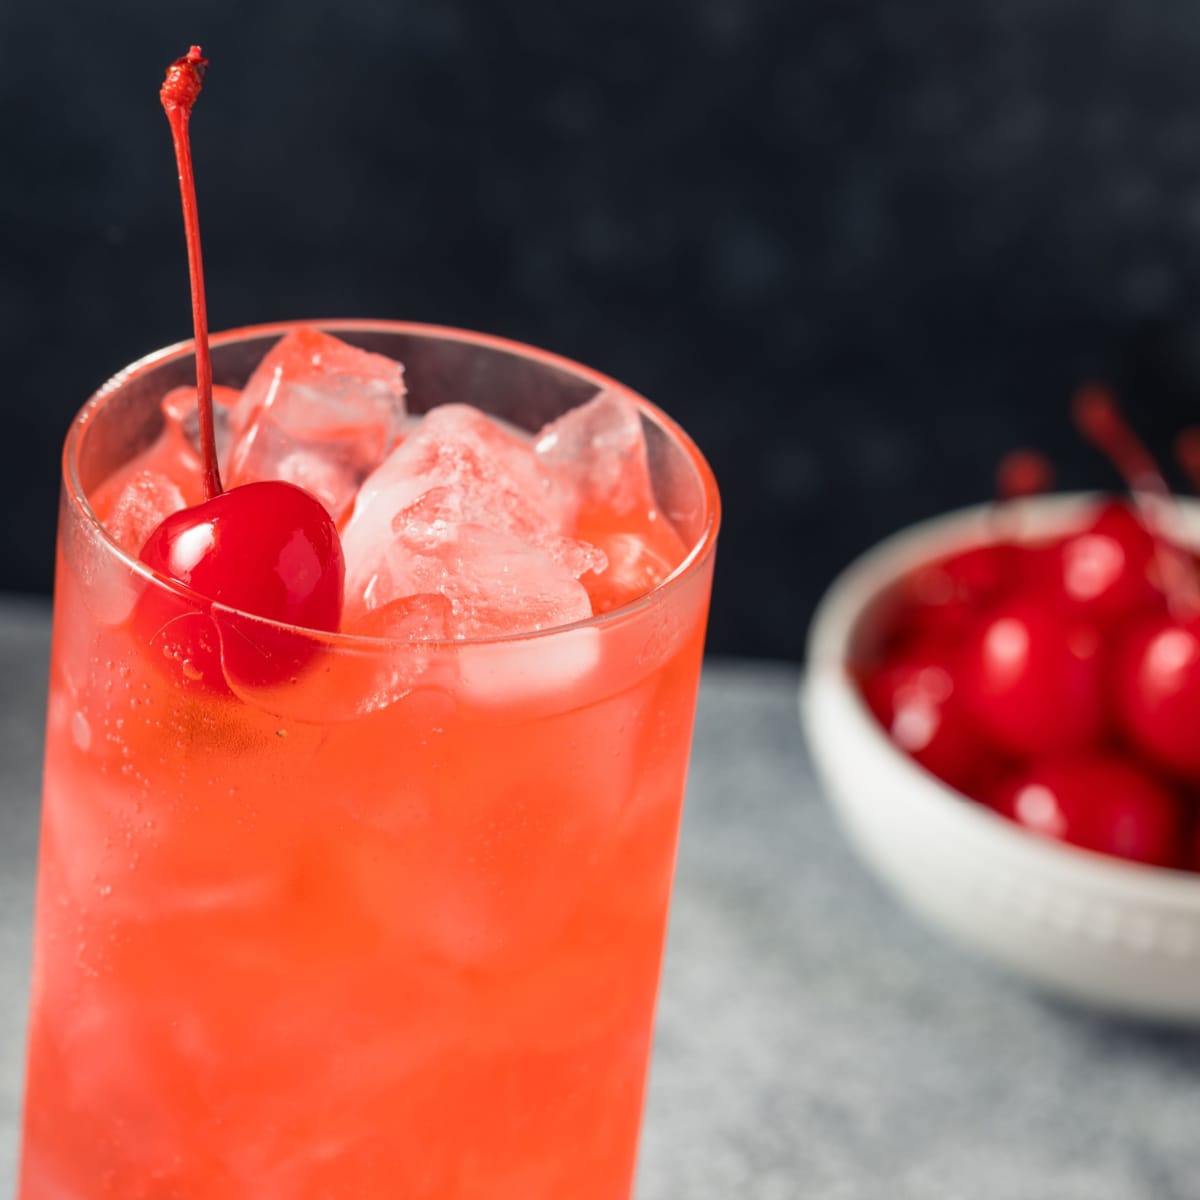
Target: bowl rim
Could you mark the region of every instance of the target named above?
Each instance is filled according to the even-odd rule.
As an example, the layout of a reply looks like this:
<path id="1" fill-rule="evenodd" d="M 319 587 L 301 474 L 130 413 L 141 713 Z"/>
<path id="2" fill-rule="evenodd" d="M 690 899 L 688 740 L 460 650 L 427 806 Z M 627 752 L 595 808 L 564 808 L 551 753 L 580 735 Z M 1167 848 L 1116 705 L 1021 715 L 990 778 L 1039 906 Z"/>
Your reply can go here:
<path id="1" fill-rule="evenodd" d="M 850 562 L 835 578 L 818 603 L 807 637 L 802 706 L 836 694 L 840 712 L 854 724 L 853 735 L 870 742 L 873 757 L 884 756 L 909 777 L 910 784 L 923 781 L 931 796 L 937 796 L 955 811 L 955 819 L 969 825 L 977 836 L 987 835 L 1001 840 L 1011 852 L 1035 856 L 1046 870 L 1069 870 L 1081 885 L 1112 890 L 1114 886 L 1133 898 L 1185 909 L 1200 919 L 1200 873 L 1127 861 L 1030 833 L 937 778 L 896 747 L 870 711 L 848 668 L 849 643 L 864 612 L 882 590 L 911 568 L 954 550 L 997 540 L 996 505 L 985 503 L 943 513 L 909 526 L 881 540 Z M 1070 491 L 1008 502 L 1005 516 L 1033 527 L 1037 537 L 1065 532 L 1078 525 L 1106 493 Z M 1188 534 L 1200 528 L 1200 501 L 1180 497 L 1179 522 Z M 811 737 L 813 721 L 805 721 Z"/>

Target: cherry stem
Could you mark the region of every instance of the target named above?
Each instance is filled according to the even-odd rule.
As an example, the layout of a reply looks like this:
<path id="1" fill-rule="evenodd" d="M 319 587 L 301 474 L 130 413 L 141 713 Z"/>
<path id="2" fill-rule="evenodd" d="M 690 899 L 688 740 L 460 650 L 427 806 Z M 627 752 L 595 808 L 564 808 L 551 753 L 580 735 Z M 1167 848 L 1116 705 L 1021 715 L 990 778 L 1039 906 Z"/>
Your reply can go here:
<path id="1" fill-rule="evenodd" d="M 1077 392 L 1071 409 L 1078 431 L 1112 462 L 1129 487 L 1135 506 L 1140 510 L 1144 524 L 1151 536 L 1169 609 L 1177 617 L 1200 609 L 1200 581 L 1190 557 L 1163 534 L 1155 512 L 1175 503 L 1175 498 L 1154 458 L 1122 415 L 1111 392 L 1100 384 L 1087 384 Z"/>
<path id="2" fill-rule="evenodd" d="M 1050 460 L 1036 451 L 1021 449 L 1010 452 L 1002 459 L 996 471 L 996 495 L 997 503 L 994 507 L 993 530 L 998 540 L 1017 540 L 1020 532 L 1020 518 L 1007 502 L 1039 495 L 1049 491 L 1053 484 L 1054 470 Z"/>
<path id="3" fill-rule="evenodd" d="M 212 391 L 212 376 L 198 215 L 189 136 L 189 123 L 192 107 L 199 94 L 208 63 L 198 46 L 192 45 L 187 55 L 176 60 L 168 67 L 159 97 L 170 125 L 178 170 L 188 255 L 194 330 L 199 428 L 205 499 L 210 500 L 222 493 L 215 442 Z"/>
<path id="4" fill-rule="evenodd" d="M 996 479 L 997 498 L 1002 501 L 1039 495 L 1049 490 L 1053 484 L 1054 474 L 1053 466 L 1045 456 L 1035 451 L 1027 450 L 1016 450 L 1005 456 L 997 468 Z"/>
<path id="5" fill-rule="evenodd" d="M 1175 458 L 1186 475 L 1189 483 L 1194 491 L 1200 492 L 1200 427 L 1192 427 L 1182 431 L 1177 435 L 1174 445 Z"/>
<path id="6" fill-rule="evenodd" d="M 1155 460 L 1122 416 L 1111 392 L 1100 384 L 1088 384 L 1078 390 L 1074 398 L 1072 411 L 1077 430 L 1097 449 L 1111 461 L 1135 495 L 1148 493 L 1161 499 L 1170 499 L 1170 490 Z"/>

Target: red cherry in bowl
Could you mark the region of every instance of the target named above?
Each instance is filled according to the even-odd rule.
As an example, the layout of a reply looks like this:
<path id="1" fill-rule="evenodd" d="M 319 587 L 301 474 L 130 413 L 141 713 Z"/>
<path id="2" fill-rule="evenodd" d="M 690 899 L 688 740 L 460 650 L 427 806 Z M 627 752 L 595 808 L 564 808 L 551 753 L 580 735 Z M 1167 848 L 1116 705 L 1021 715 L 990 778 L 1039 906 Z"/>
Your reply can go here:
<path id="1" fill-rule="evenodd" d="M 892 648 L 928 635 L 948 644 L 964 635 L 982 613 L 1017 590 L 1027 580 L 1033 553 L 1018 537 L 1021 520 L 1020 510 L 1007 502 L 1046 492 L 1052 480 L 1053 468 L 1042 455 L 1028 451 L 1015 451 L 1004 458 L 997 471 L 997 502 L 989 514 L 990 537 L 982 543 L 972 545 L 913 569 L 895 589 L 891 626 L 884 631 L 883 642 Z"/>
<path id="2" fill-rule="evenodd" d="M 932 639 L 947 645 L 960 640 L 975 626 L 983 613 L 1014 590 L 1024 578 L 1027 553 L 1024 547 L 1007 541 L 973 546 L 917 567 L 901 580 L 888 607 L 890 611 L 881 639 L 885 646 L 896 647 Z"/>
<path id="3" fill-rule="evenodd" d="M 969 791 L 977 779 L 985 753 L 966 718 L 958 695 L 954 657 L 949 647 L 929 639 L 908 647 L 865 674 L 860 682 L 866 702 L 895 744 L 938 778 L 961 791 Z"/>
<path id="4" fill-rule="evenodd" d="M 1182 860 L 1183 807 L 1177 795 L 1150 773 L 1117 754 L 1093 754 L 1037 762 L 1002 782 L 988 798 L 992 807 L 1030 831 L 1094 851 L 1160 867 L 1178 866 Z"/>
<path id="5" fill-rule="evenodd" d="M 1111 625 L 1164 606 L 1165 600 L 1160 587 L 1154 538 L 1126 504 L 1114 501 L 1106 503 L 1085 529 L 1056 541 L 1039 552 L 1039 583 L 1080 617 Z"/>
<path id="6" fill-rule="evenodd" d="M 1179 618 L 1164 614 L 1140 622 L 1125 634 L 1117 645 L 1110 680 L 1112 701 L 1118 725 L 1132 746 L 1167 772 L 1193 782 L 1200 782 L 1200 614 Z"/>
<path id="7" fill-rule="evenodd" d="M 336 529 L 327 511 L 311 494 L 287 482 L 269 481 L 244 485 L 166 518 L 149 537 L 139 556 L 148 566 L 183 585 L 204 600 L 288 625 L 327 631 L 336 631 L 341 615 L 344 561 Z M 271 630 L 254 621 L 229 626 L 242 636 L 218 637 L 209 604 L 193 602 L 166 591 L 148 593 L 138 610 L 137 623 L 151 650 L 177 666 L 182 680 L 221 690 L 225 686 L 218 647 L 224 639 L 227 669 L 249 683 L 264 684 L 291 677 L 311 651 L 295 632 Z M 221 623 L 237 622 L 232 614 Z"/>
<path id="8" fill-rule="evenodd" d="M 961 693 L 965 710 L 983 738 L 1002 753 L 1017 757 L 1039 757 L 1083 749 L 1099 740 L 1105 725 L 1102 642 L 1098 628 L 1049 604 L 1040 592 L 1027 591 L 998 606 L 979 622 L 963 649 Z"/>

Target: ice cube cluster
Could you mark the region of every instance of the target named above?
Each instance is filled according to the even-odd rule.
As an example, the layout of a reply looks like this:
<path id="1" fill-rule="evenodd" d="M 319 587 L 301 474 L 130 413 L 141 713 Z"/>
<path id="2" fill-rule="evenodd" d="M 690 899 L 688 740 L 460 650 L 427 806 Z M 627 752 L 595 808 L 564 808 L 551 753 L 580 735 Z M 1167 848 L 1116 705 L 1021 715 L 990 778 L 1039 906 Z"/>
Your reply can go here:
<path id="1" fill-rule="evenodd" d="M 304 487 L 320 499 L 337 522 L 347 513 L 362 482 L 383 460 L 400 434 L 406 411 L 403 367 L 391 359 L 356 348 L 315 329 L 301 328 L 284 337 L 267 355 L 248 381 L 230 418 L 234 436 L 226 471 L 228 487 L 268 479 L 280 479 Z"/>
<path id="2" fill-rule="evenodd" d="M 661 581 L 682 558 L 683 544 L 656 508 L 639 411 L 628 397 L 607 389 L 532 435 L 458 402 L 440 403 L 419 419 L 408 414 L 403 365 L 308 327 L 285 335 L 261 362 L 241 392 L 215 388 L 215 420 L 222 477 L 227 488 L 264 479 L 283 479 L 312 491 L 339 524 L 347 567 L 343 633 L 417 640 L 464 640 L 533 632 L 576 622 L 629 601 Z M 134 554 L 160 520 L 201 498 L 195 390 L 178 388 L 163 399 L 165 430 L 158 442 L 106 486 L 94 502 L 112 537 Z"/>

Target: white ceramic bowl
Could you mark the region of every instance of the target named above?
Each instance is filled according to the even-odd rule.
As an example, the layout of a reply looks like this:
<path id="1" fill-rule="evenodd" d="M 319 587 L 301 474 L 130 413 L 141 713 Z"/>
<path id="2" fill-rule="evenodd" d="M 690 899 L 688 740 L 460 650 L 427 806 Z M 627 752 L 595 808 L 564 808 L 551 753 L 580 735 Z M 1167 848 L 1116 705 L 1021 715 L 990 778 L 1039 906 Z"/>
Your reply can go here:
<path id="1" fill-rule="evenodd" d="M 819 605 L 809 636 L 806 673 L 801 692 L 801 718 L 819 777 L 852 844 L 865 862 L 919 915 L 950 936 L 1046 988 L 1108 1011 L 1153 1019 L 1200 1024 L 1200 876 L 1126 863 L 1031 834 L 939 781 L 895 747 L 863 701 L 845 666 L 864 612 L 884 588 L 917 564 L 990 538 L 988 506 L 949 514 L 910 528 L 865 553 L 838 577 Z M 1075 494 L 1020 502 L 1020 527 L 1033 537 L 1075 526 L 1092 498 Z"/>

